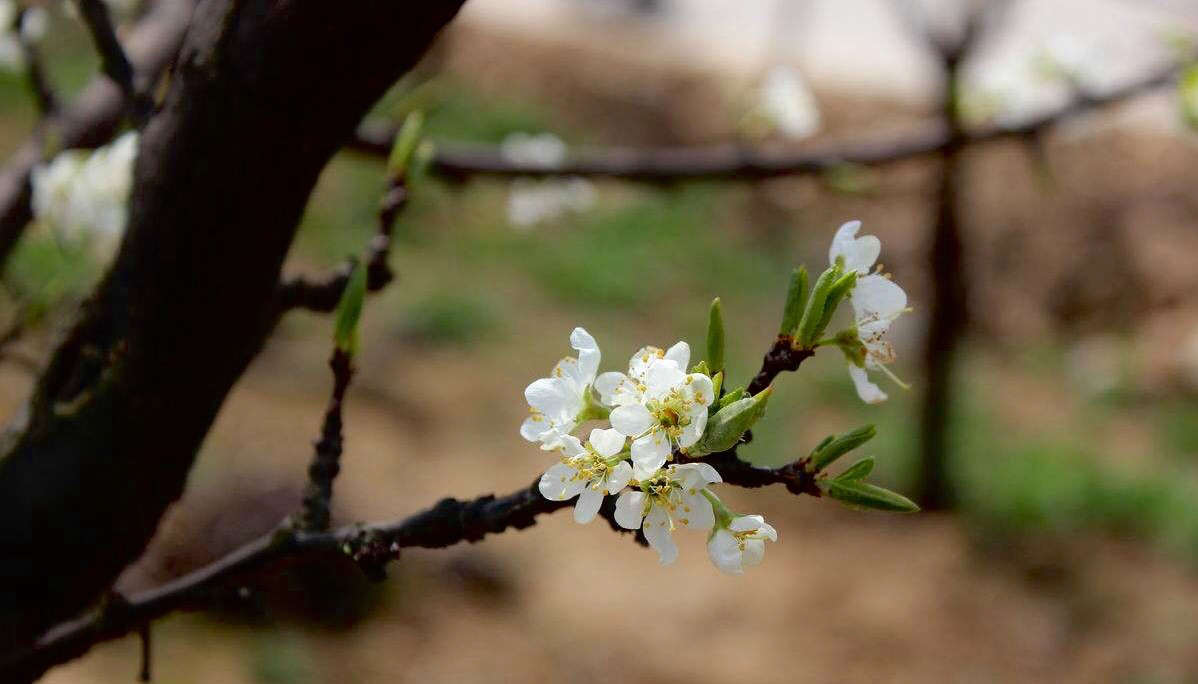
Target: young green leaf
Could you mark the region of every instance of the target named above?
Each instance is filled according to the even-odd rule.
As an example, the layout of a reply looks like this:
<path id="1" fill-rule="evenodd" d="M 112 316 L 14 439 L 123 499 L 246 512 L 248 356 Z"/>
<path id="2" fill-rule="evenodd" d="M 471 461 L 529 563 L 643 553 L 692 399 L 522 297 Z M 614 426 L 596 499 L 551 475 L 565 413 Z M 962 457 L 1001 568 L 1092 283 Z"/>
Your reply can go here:
<path id="1" fill-rule="evenodd" d="M 811 348 L 811 346 L 822 332 L 820 325 L 829 293 L 834 284 L 842 277 L 843 271 L 839 266 L 833 266 L 822 273 L 815 283 L 798 327 L 796 338 L 801 348 Z"/>
<path id="2" fill-rule="evenodd" d="M 723 317 L 721 300 L 717 297 L 711 303 L 709 314 L 709 322 L 707 334 L 707 352 L 706 361 L 711 373 L 718 373 L 724 370 L 725 346 L 725 329 Z"/>
<path id="3" fill-rule="evenodd" d="M 746 391 L 744 387 L 740 387 L 730 391 L 720 398 L 718 404 L 718 410 L 722 410 L 731 404 L 745 397 Z"/>
<path id="4" fill-rule="evenodd" d="M 843 455 L 861 446 L 876 436 L 876 427 L 872 425 L 866 425 L 827 439 L 812 452 L 810 459 L 811 472 L 821 472 Z"/>
<path id="5" fill-rule="evenodd" d="M 790 279 L 779 334 L 783 336 L 793 336 L 799 327 L 807 294 L 808 282 L 808 273 L 805 266 L 801 266 L 793 271 Z"/>
<path id="6" fill-rule="evenodd" d="M 699 456 L 728 450 L 737 444 L 743 434 L 763 416 L 772 388 L 767 388 L 754 396 L 745 398 L 732 402 L 709 418 L 703 437 L 689 450 L 692 455 Z"/>
<path id="7" fill-rule="evenodd" d="M 355 261 L 336 311 L 334 341 L 337 348 L 348 355 L 352 356 L 356 353 L 358 344 L 357 333 L 358 323 L 362 312 L 367 286 L 367 269 L 361 264 Z"/>
<path id="8" fill-rule="evenodd" d="M 828 496 L 852 507 L 897 512 L 914 512 L 919 510 L 918 506 L 913 502 L 899 494 L 874 485 L 858 481 L 843 481 L 839 479 L 835 479 L 820 485 Z"/>
<path id="9" fill-rule="evenodd" d="M 1178 80 L 1178 98 L 1183 120 L 1191 130 L 1198 130 L 1198 63 L 1193 63 L 1186 67 Z"/>
<path id="10" fill-rule="evenodd" d="M 856 284 L 857 272 L 853 271 L 844 275 L 833 284 L 829 291 L 818 328 L 821 334 L 827 327 L 841 302 Z"/>
<path id="11" fill-rule="evenodd" d="M 397 181 L 403 180 L 408 176 L 413 156 L 421 139 L 424 120 L 423 112 L 414 111 L 406 117 L 395 138 L 387 164 L 388 176 Z"/>
<path id="12" fill-rule="evenodd" d="M 872 457 L 867 457 L 855 463 L 833 479 L 836 481 L 846 482 L 862 480 L 872 472 L 876 460 Z"/>

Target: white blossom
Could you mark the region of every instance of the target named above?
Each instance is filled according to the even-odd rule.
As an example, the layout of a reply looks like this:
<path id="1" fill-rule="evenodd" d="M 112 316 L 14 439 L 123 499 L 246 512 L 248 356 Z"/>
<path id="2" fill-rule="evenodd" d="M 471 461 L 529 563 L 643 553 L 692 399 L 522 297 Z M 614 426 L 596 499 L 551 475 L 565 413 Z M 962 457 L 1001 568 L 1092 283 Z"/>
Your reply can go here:
<path id="1" fill-rule="evenodd" d="M 511 182 L 507 204 L 508 223 L 517 228 L 526 229 L 541 223 L 551 221 L 568 213 L 581 213 L 595 205 L 597 195 L 592 182 L 582 178 L 573 177 L 561 179 L 516 179 Z"/>
<path id="2" fill-rule="evenodd" d="M 48 23 L 46 11 L 41 7 L 29 7 L 23 13 L 15 0 L 0 0 L 0 69 L 19 71 L 25 67 L 25 54 L 22 42 L 36 43 L 44 37 Z"/>
<path id="3" fill-rule="evenodd" d="M 760 564 L 764 557 L 766 540 L 777 541 L 777 531 L 758 515 L 735 517 L 727 527 L 720 527 L 714 530 L 708 542 L 707 548 L 709 557 L 715 566 L 727 574 L 738 575 L 742 574 L 746 566 L 752 567 Z"/>
<path id="4" fill-rule="evenodd" d="M 764 79 L 759 95 L 758 111 L 781 136 L 797 140 L 809 137 L 818 132 L 821 124 L 820 112 L 813 93 L 797 71 L 785 65 L 779 64 L 771 68 Z"/>
<path id="5" fill-rule="evenodd" d="M 585 446 L 573 435 L 566 435 L 563 439 L 561 462 L 548 469 L 540 479 L 539 490 L 545 498 L 556 501 L 563 501 L 578 496 L 573 515 L 576 521 L 585 524 L 594 519 L 602 503 L 604 496 L 617 494 L 626 486 L 632 476 L 632 467 L 619 456 L 626 441 L 625 436 L 613 429 L 593 429 Z"/>
<path id="6" fill-rule="evenodd" d="M 615 513 L 616 522 L 626 529 L 642 529 L 649 544 L 658 554 L 662 565 L 676 561 L 678 550 L 671 533 L 678 527 L 699 530 L 709 530 L 715 523 L 712 505 L 703 493 L 708 484 L 722 482 L 719 474 L 711 465 L 700 463 L 674 465 L 659 471 L 651 478 L 637 481 L 639 488 L 631 488 L 620 494 L 616 502 Z"/>
<path id="7" fill-rule="evenodd" d="M 31 175 L 32 207 L 35 218 L 62 237 L 69 239 L 92 237 L 111 241 L 122 234 L 127 223 L 129 198 L 133 180 L 133 163 L 137 154 L 138 138 L 136 133 L 128 132 L 109 144 L 90 153 L 76 150 L 64 151 L 47 164 L 36 166 Z"/>
<path id="8" fill-rule="evenodd" d="M 513 163 L 552 167 L 560 166 L 565 160 L 567 156 L 567 146 L 561 139 L 551 133 L 533 134 L 518 132 L 507 135 L 500 145 L 500 153 L 503 158 Z"/>
<path id="9" fill-rule="evenodd" d="M 890 326 L 898 316 L 907 311 L 907 294 L 886 275 L 869 271 L 874 268 L 881 250 L 880 239 L 871 235 L 856 237 L 862 222 L 853 220 L 842 225 L 835 235 L 829 251 L 829 261 L 834 264 L 839 261 L 847 271 L 855 271 L 860 275 L 849 296 L 854 312 L 855 324 L 863 355 L 859 363 L 849 362 L 849 373 L 860 398 L 867 403 L 874 404 L 887 400 L 887 394 L 868 378 L 867 370 L 883 372 L 901 386 L 906 386 L 885 367 L 896 359 L 893 347 L 884 337 Z"/>
<path id="10" fill-rule="evenodd" d="M 573 432 L 579 421 L 588 417 L 593 413 L 605 414 L 606 410 L 595 404 L 593 387 L 601 357 L 601 353 L 594 338 L 583 328 L 576 327 L 570 335 L 571 346 L 578 352 L 578 357 L 564 357 L 552 370 L 549 377 L 536 380 L 525 389 L 525 396 L 531 408 L 531 414 L 520 427 L 521 435 L 530 442 L 540 442 L 546 451 L 563 447 L 563 438 Z"/>
<path id="11" fill-rule="evenodd" d="M 689 346 L 680 341 L 666 353 L 655 347 L 645 347 L 631 358 L 627 375 L 620 373 L 605 373 L 595 382 L 602 401 L 615 407 L 610 416 L 613 427 L 633 439 L 631 453 L 635 478 L 646 479 L 665 464 L 675 448 L 685 449 L 695 444 L 702 435 L 707 422 L 709 406 L 714 399 L 712 380 L 705 374 L 684 372 L 690 357 Z"/>

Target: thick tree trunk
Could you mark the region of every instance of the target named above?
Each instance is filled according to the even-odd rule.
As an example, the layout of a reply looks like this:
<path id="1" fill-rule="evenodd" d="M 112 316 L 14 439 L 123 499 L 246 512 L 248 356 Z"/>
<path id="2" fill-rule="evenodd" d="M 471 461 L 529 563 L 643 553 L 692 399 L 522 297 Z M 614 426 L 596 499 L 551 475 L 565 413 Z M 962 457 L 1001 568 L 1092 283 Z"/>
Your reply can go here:
<path id="1" fill-rule="evenodd" d="M 40 381 L 24 427 L 4 450 L 0 469 L 0 653 L 92 603 L 145 547 L 166 507 L 180 496 L 195 454 L 226 395 L 259 350 L 275 321 L 273 300 L 280 269 L 308 197 L 322 169 L 384 90 L 416 62 L 439 30 L 454 16 L 462 0 L 407 2 L 364 0 L 352 3 L 291 0 L 203 0 L 199 3 L 163 107 L 144 131 L 127 234 L 114 265 Z"/>

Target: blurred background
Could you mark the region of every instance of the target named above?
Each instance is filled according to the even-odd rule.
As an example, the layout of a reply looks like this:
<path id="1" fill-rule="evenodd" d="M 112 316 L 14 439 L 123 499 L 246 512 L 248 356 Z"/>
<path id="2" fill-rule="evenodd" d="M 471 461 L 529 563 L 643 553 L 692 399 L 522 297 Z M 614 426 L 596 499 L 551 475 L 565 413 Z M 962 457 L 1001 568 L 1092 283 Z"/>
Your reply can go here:
<path id="1" fill-rule="evenodd" d="M 364 583 L 353 566 L 287 567 L 209 613 L 173 617 L 155 626 L 155 682 L 371 682 L 1061 681 L 1174 682 L 1198 680 L 1198 137 L 1187 128 L 1175 88 L 1165 86 L 1057 126 L 1040 138 L 969 145 L 953 162 L 960 255 L 932 267 L 945 167 L 936 156 L 769 181 L 644 184 L 612 180 L 421 179 L 397 228 L 396 283 L 368 303 L 359 369 L 346 413 L 347 446 L 333 506 L 340 522 L 400 517 L 440 499 L 525 488 L 550 461 L 518 435 L 525 386 L 569 352 L 569 330 L 582 324 L 598 339 L 609 371 L 644 344 L 702 343 L 708 302 L 721 296 L 729 324 L 729 374 L 747 383 L 776 332 L 787 276 L 801 262 L 819 272 L 834 229 L 853 218 L 883 241 L 882 262 L 910 294 L 913 311 L 894 326 L 898 375 L 913 385 L 880 407 L 861 404 L 835 350 L 822 353 L 778 381 L 770 412 L 741 457 L 776 466 L 805 454 L 827 434 L 875 422 L 878 483 L 936 504 L 936 511 L 906 516 L 858 512 L 782 490 L 725 490 L 732 509 L 762 512 L 781 533 L 763 564 L 740 579 L 721 575 L 707 560 L 701 535 L 680 534 L 681 559 L 672 568 L 600 522 L 581 528 L 566 514 L 545 517 L 533 528 L 442 551 L 409 551 L 380 586 Z M 906 130 L 942 113 L 945 72 L 925 33 L 951 43 L 965 22 L 965 3 L 866 0 L 471 0 L 425 62 L 375 112 L 384 121 L 423 109 L 433 141 L 505 144 L 510 157 L 566 146 L 685 146 L 732 142 L 798 150 Z M 121 580 L 122 589 L 148 588 L 204 564 L 268 529 L 296 508 L 329 387 L 330 319 L 291 313 L 228 401 L 188 483 L 147 554 Z M 1010 125 L 1150 74 L 1171 62 L 1198 28 L 1198 5 L 1186 0 L 1011 0 L 984 21 L 956 80 L 963 126 Z M 0 366 L 0 418 L 16 418 L 46 351 L 104 267 L 110 245 L 71 243 L 36 229 L 28 234 L 4 271 L 3 314 L 40 311 L 39 325 L 5 350 Z M 381 161 L 346 151 L 327 169 L 309 208 L 287 270 L 308 272 L 339 264 L 369 241 L 383 173 Z M 964 314 L 943 330 L 959 341 L 940 392 L 948 417 L 943 435 L 927 435 L 928 331 L 937 303 L 936 273 L 964 295 Z M 79 26 L 55 14 L 44 47 L 52 78 L 65 93 L 81 86 L 97 67 Z M 49 683 L 131 681 L 138 669 L 138 641 L 130 636 L 49 673 Z M 0 73 L 0 152 L 16 148 L 37 116 L 19 75 Z M 928 446 L 943 439 L 947 480 L 929 483 Z"/>

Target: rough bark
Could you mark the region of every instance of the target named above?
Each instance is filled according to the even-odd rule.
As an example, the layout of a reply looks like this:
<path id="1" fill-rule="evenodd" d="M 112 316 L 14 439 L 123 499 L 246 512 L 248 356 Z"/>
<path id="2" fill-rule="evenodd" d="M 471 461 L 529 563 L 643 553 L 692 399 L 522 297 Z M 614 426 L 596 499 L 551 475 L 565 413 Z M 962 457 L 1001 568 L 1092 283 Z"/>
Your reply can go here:
<path id="1" fill-rule="evenodd" d="M 197 6 L 163 108 L 146 127 L 137 164 L 129 228 L 114 264 L 39 382 L 24 428 L 11 439 L 0 465 L 0 652 L 22 645 L 49 626 L 85 608 L 143 551 L 166 507 L 180 496 L 195 454 L 229 390 L 259 350 L 277 317 L 274 297 L 280 269 L 308 197 L 322 168 L 353 132 L 358 121 L 391 83 L 412 66 L 458 9 L 461 0 L 419 3 L 367 0 L 350 4 L 293 0 L 202 0 Z"/>

